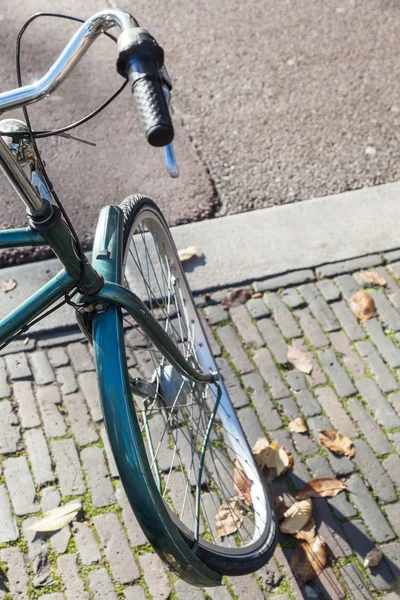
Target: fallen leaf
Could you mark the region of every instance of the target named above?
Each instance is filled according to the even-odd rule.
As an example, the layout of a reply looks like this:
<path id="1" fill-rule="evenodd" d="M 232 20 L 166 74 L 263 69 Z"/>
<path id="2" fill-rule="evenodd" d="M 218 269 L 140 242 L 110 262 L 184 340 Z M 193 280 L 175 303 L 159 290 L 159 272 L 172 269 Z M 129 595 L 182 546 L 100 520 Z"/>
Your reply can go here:
<path id="1" fill-rule="evenodd" d="M 250 507 L 252 506 L 251 489 L 252 481 L 248 478 L 243 469 L 239 460 L 235 457 L 234 462 L 235 466 L 234 471 L 234 478 L 235 492 L 240 499 L 244 502 L 246 506 Z"/>
<path id="2" fill-rule="evenodd" d="M 386 279 L 375 271 L 361 270 L 358 274 L 365 283 L 373 285 L 378 285 L 383 287 L 387 285 L 387 283 Z"/>
<path id="3" fill-rule="evenodd" d="M 243 522 L 243 513 L 236 498 L 232 498 L 228 503 L 223 503 L 220 507 L 215 517 L 215 523 L 218 536 L 224 537 L 237 531 L 240 526 Z"/>
<path id="4" fill-rule="evenodd" d="M 287 360 L 296 368 L 303 373 L 310 374 L 313 368 L 312 363 L 307 354 L 303 351 L 292 345 L 289 345 L 287 351 Z"/>
<path id="5" fill-rule="evenodd" d="M 281 475 L 291 468 L 293 464 L 293 458 L 291 453 L 278 445 L 277 441 L 270 442 L 265 438 L 258 438 L 252 450 L 254 456 L 258 465 L 263 471 L 266 476 L 268 482 L 273 481 L 276 477 Z"/>
<path id="6" fill-rule="evenodd" d="M 307 523 L 311 517 L 312 507 L 312 503 L 311 499 L 306 499 L 294 503 L 283 515 L 285 519 L 280 526 L 282 533 L 290 534 L 294 534 L 301 530 Z"/>
<path id="7" fill-rule="evenodd" d="M 309 541 L 313 540 L 316 536 L 316 525 L 314 519 L 311 517 L 304 527 L 294 534 L 294 537 L 298 539 Z"/>
<path id="8" fill-rule="evenodd" d="M 373 567 L 377 566 L 380 562 L 383 556 L 383 552 L 382 552 L 381 548 L 375 546 L 371 551 L 369 551 L 365 557 L 364 562 L 364 567 Z"/>
<path id="9" fill-rule="evenodd" d="M 307 582 L 313 580 L 320 575 L 324 568 L 327 560 L 327 552 L 324 540 L 318 535 L 314 539 L 309 542 L 305 541 L 301 542 L 295 551 L 290 562 L 290 566 L 300 586 L 302 586 Z"/>
<path id="10" fill-rule="evenodd" d="M 300 500 L 308 498 L 334 497 L 341 491 L 347 488 L 346 484 L 339 480 L 331 478 L 318 478 L 307 483 L 301 488 L 296 497 Z"/>
<path id="11" fill-rule="evenodd" d="M 329 430 L 321 430 L 319 434 L 319 439 L 322 444 L 329 449 L 334 452 L 341 455 L 345 455 L 349 457 L 354 456 L 355 452 L 354 444 L 351 439 L 337 432 Z"/>
<path id="12" fill-rule="evenodd" d="M 81 502 L 72 502 L 45 512 L 34 521 L 27 529 L 39 532 L 53 532 L 61 529 L 73 520 L 82 508 Z"/>
<path id="13" fill-rule="evenodd" d="M 287 511 L 288 507 L 285 502 L 285 500 L 283 496 L 276 496 L 276 495 L 272 497 L 274 509 L 276 516 L 277 519 L 280 520 L 282 519 L 285 512 Z"/>
<path id="14" fill-rule="evenodd" d="M 374 316 L 376 310 L 374 301 L 370 294 L 361 288 L 360 290 L 353 295 L 350 300 L 349 304 L 350 308 L 359 320 L 362 323 L 368 320 Z"/>
<path id="15" fill-rule="evenodd" d="M 252 294 L 251 298 L 254 299 L 262 298 L 263 294 L 260 292 L 256 292 Z"/>
<path id="16" fill-rule="evenodd" d="M 11 279 L 7 280 L 0 280 L 0 292 L 8 292 L 12 290 L 17 286 L 17 282 L 15 280 Z"/>
<path id="17" fill-rule="evenodd" d="M 203 255 L 201 251 L 198 247 L 194 246 L 190 246 L 190 247 L 183 249 L 178 250 L 178 255 L 181 262 L 182 263 L 187 262 L 195 257 Z"/>
<path id="18" fill-rule="evenodd" d="M 228 292 L 221 302 L 221 306 L 224 308 L 228 308 L 240 305 L 245 303 L 251 298 L 253 293 L 250 288 L 238 288 L 240 289 L 235 289 Z"/>
<path id="19" fill-rule="evenodd" d="M 289 423 L 288 427 L 291 432 L 298 433 L 303 433 L 307 431 L 307 426 L 303 418 L 300 417 L 295 419 Z"/>

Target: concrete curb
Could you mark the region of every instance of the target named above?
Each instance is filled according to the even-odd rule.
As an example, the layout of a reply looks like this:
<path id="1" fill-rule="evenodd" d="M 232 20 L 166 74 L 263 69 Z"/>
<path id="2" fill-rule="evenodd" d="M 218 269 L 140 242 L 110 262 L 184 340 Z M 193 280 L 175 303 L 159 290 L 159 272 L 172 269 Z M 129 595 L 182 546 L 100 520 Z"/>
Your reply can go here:
<path id="1" fill-rule="evenodd" d="M 171 230 L 178 249 L 196 244 L 202 251 L 205 257 L 187 265 L 187 275 L 192 291 L 197 293 L 207 290 L 247 283 L 259 282 L 256 287 L 260 289 L 271 289 L 280 285 L 278 276 L 294 273 L 282 278 L 282 285 L 288 285 L 287 280 L 304 276 L 304 271 L 317 268 L 316 276 L 332 276 L 337 273 L 352 270 L 352 261 L 361 257 L 369 257 L 364 261 L 367 266 L 382 263 L 381 253 L 400 248 L 400 226 L 397 232 L 396 222 L 400 220 L 400 182 L 384 185 L 271 208 L 175 227 Z M 59 260 L 52 260 L 2 269 L 1 274 L 2 279 L 15 279 L 18 285 L 16 289 L 4 295 L 0 306 L 0 318 L 9 312 L 57 273 L 60 268 Z M 65 306 L 32 329 L 35 334 L 72 327 L 76 322 L 71 307 Z M 365 263 L 355 260 L 355 270 Z M 391 254 L 391 259 L 398 257 L 396 252 Z"/>

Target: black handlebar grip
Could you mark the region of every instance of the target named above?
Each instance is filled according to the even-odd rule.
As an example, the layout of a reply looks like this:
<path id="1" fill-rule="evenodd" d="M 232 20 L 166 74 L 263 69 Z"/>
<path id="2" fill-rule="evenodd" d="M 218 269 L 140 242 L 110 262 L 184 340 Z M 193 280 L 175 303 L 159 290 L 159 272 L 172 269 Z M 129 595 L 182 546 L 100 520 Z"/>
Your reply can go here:
<path id="1" fill-rule="evenodd" d="M 148 142 L 153 146 L 164 146 L 172 142 L 174 135 L 174 131 L 166 99 L 162 87 L 161 80 L 150 76 L 144 76 L 135 80 L 132 86 L 132 91 L 135 97 L 140 116 L 143 124 Z"/>

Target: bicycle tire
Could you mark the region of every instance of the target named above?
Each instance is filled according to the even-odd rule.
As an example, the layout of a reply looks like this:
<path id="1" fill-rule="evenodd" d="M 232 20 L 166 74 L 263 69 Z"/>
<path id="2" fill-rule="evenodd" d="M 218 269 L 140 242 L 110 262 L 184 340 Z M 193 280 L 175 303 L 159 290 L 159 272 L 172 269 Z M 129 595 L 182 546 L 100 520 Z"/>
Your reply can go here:
<path id="1" fill-rule="evenodd" d="M 272 554 L 276 543 L 277 526 L 268 489 L 257 467 L 248 444 L 230 401 L 226 388 L 221 381 L 223 398 L 213 431 L 214 438 L 207 449 L 201 499 L 201 515 L 204 531 L 198 542 L 196 553 L 199 559 L 212 570 L 223 575 L 244 575 L 255 571 L 265 564 Z M 171 337 L 190 360 L 204 371 L 217 369 L 171 235 L 163 215 L 153 200 L 141 194 L 127 197 L 120 206 L 124 214 L 123 237 L 123 272 L 125 276 L 125 285 L 145 299 L 147 293 L 147 305 L 157 318 L 162 320 Z M 157 390 L 157 397 L 150 412 L 135 395 L 137 416 L 142 425 L 143 437 L 154 474 L 173 522 L 190 547 L 195 543 L 194 519 L 190 522 L 184 503 L 192 504 L 193 490 L 192 466 L 198 465 L 197 437 L 192 436 L 195 424 L 203 422 L 210 403 L 210 392 L 198 387 L 184 388 L 187 382 L 180 383 L 179 393 L 173 378 L 177 377 L 147 338 L 147 348 L 154 366 L 152 380 Z M 225 472 L 223 485 L 216 465 L 215 455 L 227 471 L 234 463 L 233 453 L 247 474 L 251 474 L 252 506 L 255 514 L 245 514 L 246 527 L 253 527 L 252 537 L 238 528 L 234 534 L 215 538 L 215 515 L 222 502 L 231 500 L 222 492 L 234 489 Z M 159 268 L 165 285 L 166 276 L 162 274 L 163 267 L 167 269 L 174 286 L 179 282 L 179 294 L 174 292 L 176 302 L 173 308 L 159 300 L 149 294 L 150 280 Z M 136 362 L 139 349 L 143 360 L 144 349 L 138 346 L 138 330 L 127 327 L 123 316 L 126 329 L 125 342 L 128 365 L 136 376 L 142 367 Z M 154 457 L 153 433 L 159 429 L 158 411 L 162 414 L 165 427 L 163 435 L 167 432 L 168 446 L 161 439 Z M 171 482 L 176 483 L 178 476 L 186 480 L 185 498 L 179 516 L 178 499 Z M 187 456 L 183 461 L 183 449 L 187 449 L 188 435 L 191 443 L 190 469 Z M 212 497 L 210 515 L 214 514 L 214 528 L 204 507 L 205 501 L 209 505 Z M 191 409 L 192 413 L 191 430 L 186 417 Z M 182 323 L 171 324 L 175 318 L 182 319 Z M 175 456 L 166 459 L 169 448 Z M 146 261 L 144 268 L 140 259 L 142 253 Z M 145 295 L 137 288 L 144 285 Z M 179 405 L 178 400 L 182 395 L 185 401 Z M 136 347 L 127 342 L 136 339 Z M 197 424 L 197 434 L 204 433 Z M 158 247 L 154 253 L 151 243 Z M 193 339 L 189 341 L 193 325 Z M 232 430 L 237 440 L 234 444 Z M 217 489 L 216 478 L 221 485 Z M 134 254 L 130 249 L 135 244 Z"/>

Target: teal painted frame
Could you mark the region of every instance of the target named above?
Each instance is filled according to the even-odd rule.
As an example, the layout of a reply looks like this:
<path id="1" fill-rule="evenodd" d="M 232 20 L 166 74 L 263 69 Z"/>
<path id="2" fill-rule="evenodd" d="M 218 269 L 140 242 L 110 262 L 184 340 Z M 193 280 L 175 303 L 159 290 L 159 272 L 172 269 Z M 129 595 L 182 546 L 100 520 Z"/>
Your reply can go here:
<path id="1" fill-rule="evenodd" d="M 93 250 L 92 267 L 85 272 L 83 284 L 87 281 L 87 288 L 91 289 L 99 273 L 104 282 L 103 286 L 96 294 L 81 296 L 80 301 L 88 305 L 100 303 L 104 310 L 79 313 L 78 325 L 93 344 L 99 389 L 106 428 L 120 476 L 130 503 L 138 521 L 154 549 L 173 572 L 192 585 L 206 587 L 221 585 L 221 575 L 213 571 L 203 564 L 182 536 L 174 523 L 172 515 L 162 500 L 149 465 L 133 403 L 125 351 L 121 312 L 121 307 L 126 309 L 156 343 L 171 363 L 184 375 L 198 381 L 213 381 L 212 376 L 198 372 L 184 359 L 163 329 L 154 319 L 143 302 L 134 294 L 121 285 L 123 214 L 119 207 L 109 206 L 101 211 L 96 231 Z M 0 248 L 49 245 L 55 250 L 66 269 L 62 270 L 52 279 L 0 321 L 0 344 L 6 341 L 76 286 L 79 280 L 80 260 L 72 250 L 70 234 L 61 221 L 49 234 L 40 234 L 28 228 L 9 230 L 0 233 Z M 93 324 L 88 321 L 93 313 Z"/>

